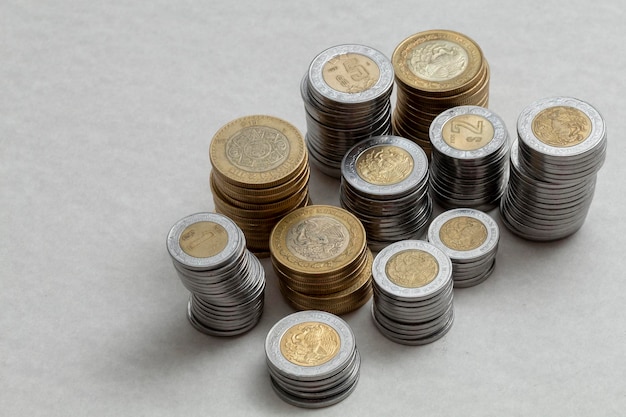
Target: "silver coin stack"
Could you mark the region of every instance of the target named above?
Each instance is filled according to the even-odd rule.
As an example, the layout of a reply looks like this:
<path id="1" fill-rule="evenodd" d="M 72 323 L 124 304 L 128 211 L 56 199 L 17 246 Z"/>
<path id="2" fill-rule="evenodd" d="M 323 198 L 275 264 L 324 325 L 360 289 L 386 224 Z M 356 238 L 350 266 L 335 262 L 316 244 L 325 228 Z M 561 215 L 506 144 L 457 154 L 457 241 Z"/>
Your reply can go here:
<path id="1" fill-rule="evenodd" d="M 449 256 L 452 262 L 454 287 L 459 288 L 470 287 L 481 283 L 489 277 L 495 268 L 497 250 L 499 241 L 499 229 L 497 224 L 491 216 L 479 210 L 467 208 L 460 208 L 444 212 L 435 218 L 428 229 L 428 240 Z"/>
<path id="2" fill-rule="evenodd" d="M 265 276 L 264 270 L 257 257 L 246 249 L 246 242 L 243 233 L 232 220 L 220 214 L 212 213 L 198 213 L 183 218 L 172 227 L 167 238 L 167 248 L 170 254 L 175 268 L 184 286 L 191 292 L 188 304 L 187 315 L 190 322 L 198 331 L 215 336 L 233 336 L 246 332 L 255 326 L 259 320 L 263 311 L 264 302 Z"/>
<path id="3" fill-rule="evenodd" d="M 319 54 L 312 62 L 301 84 L 301 92 L 306 112 L 307 131 L 306 140 L 311 162 L 327 175 L 339 178 L 341 173 L 341 161 L 346 152 L 355 144 L 369 137 L 391 133 L 391 109 L 390 98 L 393 87 L 394 74 L 392 65 L 389 59 L 379 51 L 363 45 L 348 44 L 331 47 Z"/>
<path id="4" fill-rule="evenodd" d="M 570 97 L 556 97 L 539 100 L 528 107 L 519 115 L 517 126 L 518 140 L 511 151 L 510 177 L 507 191 L 500 204 L 501 217 L 506 227 L 514 233 L 523 238 L 536 241 L 549 241 L 564 238 L 576 232 L 584 223 L 594 195 L 597 173 L 604 163 L 607 144 L 605 123 L 598 111 L 586 102 Z"/>
<path id="5" fill-rule="evenodd" d="M 432 147 L 432 153 L 430 183 L 434 200 L 445 208 L 474 208 L 487 211 L 496 207 L 505 190 L 508 173 L 510 143 L 508 131 L 501 118 L 488 109 L 477 106 L 458 106 L 443 112 L 434 119 L 430 127 L 429 134 Z"/>
<path id="6" fill-rule="evenodd" d="M 294 313 L 277 322 L 269 331 L 265 341 L 266 360 L 273 388 L 279 397 L 288 403 L 302 408 L 319 408 L 336 404 L 350 395 L 356 387 L 360 373 L 360 358 L 352 331 L 346 322 L 331 313 L 313 310 Z"/>
<path id="7" fill-rule="evenodd" d="M 359 143 L 350 149 L 343 159 L 341 170 L 340 203 L 343 208 L 353 213 L 364 224 L 369 248 L 377 252 L 392 242 L 421 237 L 432 215 L 432 201 L 428 192 L 428 160 L 426 154 L 419 145 L 402 137 L 386 135 L 373 137 Z"/>
<path id="8" fill-rule="evenodd" d="M 417 240 L 408 240 L 390 244 L 378 254 L 374 260 L 373 275 L 374 301 L 372 305 L 372 314 L 374 322 L 383 335 L 395 342 L 408 345 L 422 345 L 436 341 L 448 332 L 454 322 L 452 266 L 450 258 L 440 249 L 428 242 Z"/>

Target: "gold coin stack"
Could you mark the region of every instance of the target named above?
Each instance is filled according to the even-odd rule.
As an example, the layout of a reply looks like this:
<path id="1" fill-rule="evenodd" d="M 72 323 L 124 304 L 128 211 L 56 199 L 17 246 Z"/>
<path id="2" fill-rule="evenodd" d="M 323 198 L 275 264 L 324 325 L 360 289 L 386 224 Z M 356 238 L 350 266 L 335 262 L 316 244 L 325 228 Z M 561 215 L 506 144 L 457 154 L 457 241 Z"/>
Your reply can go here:
<path id="1" fill-rule="evenodd" d="M 342 314 L 355 310 L 367 302 L 372 294 L 371 281 L 373 257 L 371 252 L 367 247 L 364 227 L 356 217 L 342 208 L 322 205 L 313 205 L 292 211 L 277 223 L 270 237 L 270 250 L 273 267 L 279 279 L 279 283 L 282 294 L 293 307 L 300 310 L 321 310 L 335 314 Z"/>
<path id="2" fill-rule="evenodd" d="M 440 113 L 455 106 L 466 105 L 487 106 L 489 93 L 489 66 L 480 48 L 473 40 L 462 34 L 447 30 L 431 30 L 412 35 L 399 44 L 392 55 L 392 59 L 397 87 L 397 100 L 392 122 L 394 134 L 413 140 L 423 148 L 429 156 L 432 148 L 429 138 L 429 129 L 432 121 Z"/>
<path id="3" fill-rule="evenodd" d="M 210 175 L 210 184 L 216 211 L 229 217 L 240 227 L 245 235 L 248 249 L 258 256 L 269 256 L 269 236 L 274 226 L 283 216 L 296 209 L 308 204 L 309 195 L 308 188 L 309 174 L 308 155 L 303 137 L 297 128 L 285 121 L 271 116 L 254 115 L 237 119 L 223 126 L 214 136 L 211 142 L 209 156 L 213 168 Z"/>

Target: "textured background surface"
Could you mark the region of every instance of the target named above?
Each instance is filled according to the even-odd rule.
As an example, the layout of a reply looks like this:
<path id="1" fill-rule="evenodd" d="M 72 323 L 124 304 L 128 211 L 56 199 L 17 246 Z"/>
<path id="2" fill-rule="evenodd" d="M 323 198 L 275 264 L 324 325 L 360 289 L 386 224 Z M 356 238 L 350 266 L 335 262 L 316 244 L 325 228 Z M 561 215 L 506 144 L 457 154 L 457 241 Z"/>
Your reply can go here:
<path id="1" fill-rule="evenodd" d="M 518 113 L 533 100 L 563 94 L 586 100 L 600 110 L 608 125 L 609 147 L 606 163 L 599 175 L 595 199 L 583 229 L 566 240 L 545 244 L 523 241 L 503 229 L 496 271 L 485 284 L 455 292 L 456 323 L 441 341 L 422 347 L 404 347 L 388 341 L 375 329 L 367 306 L 344 317 L 354 330 L 363 360 L 359 387 L 346 401 L 323 411 L 324 415 L 472 415 L 618 415 L 626 409 L 626 313 L 625 247 L 623 215 L 626 142 L 624 110 L 626 54 L 625 7 L 621 1 L 516 2 L 476 0 L 472 2 L 348 1 L 287 2 L 165 1 L 3 1 L 0 5 L 0 318 L 0 407 L 3 415 L 148 415 L 152 416 L 263 415 L 298 415 L 307 412 L 288 405 L 273 394 L 265 367 L 263 345 L 269 327 L 292 310 L 282 300 L 268 259 L 263 261 L 268 273 L 267 304 L 261 323 L 249 333 L 233 339 L 210 338 L 195 331 L 185 320 L 187 293 L 175 273 L 164 244 L 167 231 L 180 217 L 214 208 L 208 184 L 208 145 L 217 128 L 236 117 L 260 113 L 283 117 L 305 132 L 304 112 L 298 85 L 311 60 L 322 50 L 341 43 L 362 43 L 391 56 L 396 45 L 412 33 L 435 28 L 455 29 L 475 39 L 492 67 L 490 108 L 502 117 L 513 136 Z M 311 193 L 316 203 L 338 204 L 338 182 L 313 170 Z"/>

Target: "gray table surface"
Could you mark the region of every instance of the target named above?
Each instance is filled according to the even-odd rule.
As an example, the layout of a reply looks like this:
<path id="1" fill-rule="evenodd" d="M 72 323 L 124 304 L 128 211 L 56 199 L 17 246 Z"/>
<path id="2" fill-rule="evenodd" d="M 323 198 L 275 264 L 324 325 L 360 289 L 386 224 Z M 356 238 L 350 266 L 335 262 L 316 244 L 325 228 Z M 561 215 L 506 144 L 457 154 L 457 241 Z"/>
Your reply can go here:
<path id="1" fill-rule="evenodd" d="M 618 416 L 626 411 L 626 292 L 623 213 L 626 142 L 625 87 L 626 6 L 620 1 L 517 2 L 478 0 L 472 2 L 358 1 L 111 1 L 107 2 L 6 0 L 0 4 L 0 362 L 0 415 L 103 416 L 312 415 L 281 401 L 272 391 L 264 360 L 264 339 L 271 325 L 293 311 L 281 298 L 269 260 L 263 260 L 268 280 L 265 314 L 252 332 L 230 339 L 207 337 L 194 330 L 184 317 L 188 294 L 175 273 L 164 244 L 169 227 L 190 213 L 215 209 L 208 184 L 208 148 L 212 135 L 226 122 L 248 114 L 269 114 L 288 120 L 304 132 L 307 128 L 298 85 L 311 60 L 322 50 L 341 43 L 363 43 L 391 56 L 396 45 L 413 33 L 438 28 L 457 30 L 475 39 L 491 65 L 490 108 L 501 116 L 514 136 L 517 116 L 526 105 L 545 96 L 566 95 L 586 100 L 601 111 L 608 127 L 609 149 L 589 215 L 581 231 L 562 241 L 540 244 L 522 240 L 503 229 L 495 273 L 481 286 L 455 291 L 456 322 L 445 338 L 424 347 L 405 347 L 386 340 L 373 325 L 368 306 L 343 316 L 353 329 L 363 359 L 358 389 L 342 403 L 317 413 L 327 416 L 365 415 L 484 416 Z M 338 182 L 313 169 L 311 191 L 315 203 L 338 204 Z M 491 213 L 502 224 L 497 210 Z"/>

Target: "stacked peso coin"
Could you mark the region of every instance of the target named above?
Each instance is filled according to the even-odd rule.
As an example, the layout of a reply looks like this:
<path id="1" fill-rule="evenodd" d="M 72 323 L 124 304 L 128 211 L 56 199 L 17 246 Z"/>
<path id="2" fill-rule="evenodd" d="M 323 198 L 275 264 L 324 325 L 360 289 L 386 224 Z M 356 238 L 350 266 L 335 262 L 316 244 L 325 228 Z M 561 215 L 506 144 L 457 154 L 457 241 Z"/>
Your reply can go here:
<path id="1" fill-rule="evenodd" d="M 366 244 L 366 237 L 364 227 L 355 216 L 341 208 L 329 206 L 312 205 L 294 211 L 280 220 L 272 232 L 270 240 L 270 250 L 273 266 L 279 279 L 280 291 L 294 308 L 305 310 L 323 310 L 335 314 L 342 314 L 356 309 L 364 304 L 371 296 L 371 272 L 373 257 Z"/>
<path id="2" fill-rule="evenodd" d="M 477 285 L 487 279 L 494 270 L 499 239 L 499 229 L 496 222 L 487 214 L 481 211 L 469 208 L 460 208 L 444 212 L 434 219 L 429 227 L 428 234 L 428 240 L 449 256 L 452 262 L 454 287 L 461 288 Z"/>
<path id="3" fill-rule="evenodd" d="M 234 222 L 222 215 L 214 213 L 197 213 L 184 218 L 172 227 L 167 238 L 167 248 L 171 256 L 175 268 L 183 284 L 191 293 L 188 305 L 188 319 L 197 330 L 210 335 L 221 336 L 230 336 L 243 333 L 253 328 L 261 317 L 264 305 L 265 273 L 259 260 L 246 249 L 244 235 Z"/>
<path id="4" fill-rule="evenodd" d="M 374 302 L 372 306 L 372 315 L 375 323 L 381 333 L 394 342 L 410 345 L 421 345 L 436 341 L 448 332 L 454 320 L 452 266 L 450 258 L 442 251 L 430 243 L 417 240 L 406 240 L 391 244 L 381 251 L 374 260 L 373 271 Z"/>
<path id="5" fill-rule="evenodd" d="M 431 145 L 429 139 L 429 128 L 432 121 L 438 114 L 452 107 L 463 105 L 487 106 L 489 93 L 489 68 L 480 48 L 475 42 L 462 34 L 446 30 L 432 30 L 415 34 L 402 41 L 396 48 L 392 56 L 392 60 L 397 86 L 397 101 L 392 121 L 394 133 L 412 140 L 419 144 L 430 155 Z"/>
<path id="6" fill-rule="evenodd" d="M 446 209 L 460 207 L 487 210 L 495 208 L 505 190 L 508 174 L 510 143 L 508 132 L 501 118 L 489 110 L 478 106 L 458 106 L 443 112 L 434 119 L 430 128 L 430 139 L 433 147 L 430 168 L 430 184 L 434 200 Z"/>
<path id="7" fill-rule="evenodd" d="M 340 191 L 340 202 L 342 207 L 356 215 L 363 223 L 370 249 L 377 251 L 389 244 L 397 241 L 420 237 L 429 222 L 432 212 L 432 204 L 428 189 L 428 160 L 423 150 L 415 143 L 407 139 L 395 136 L 378 136 L 363 141 L 351 148 L 344 158 L 342 165 L 342 177 Z"/>
<path id="8" fill-rule="evenodd" d="M 360 357 L 356 347 L 355 337 L 347 323 L 335 315 L 321 311 L 302 311 L 290 315 L 277 322 L 268 333 L 265 344 L 266 360 L 273 388 L 280 398 L 293 405 L 306 408 L 319 408 L 336 404 L 350 395 L 356 387 L 360 373 Z"/>
<path id="9" fill-rule="evenodd" d="M 393 87 L 393 70 L 390 60 L 380 52 L 367 46 L 349 44 L 332 47 L 319 54 L 312 62 L 301 84 L 301 92 L 306 113 L 307 127 L 307 146 L 313 163 L 324 173 L 339 178 L 340 174 L 342 157 L 355 144 L 369 137 L 391 133 L 391 109 L 390 98 Z"/>
<path id="10" fill-rule="evenodd" d="M 599 112 L 588 103 L 574 98 L 554 97 L 537 101 L 525 109 L 518 118 L 518 142 L 514 145 L 511 153 L 510 176 L 507 190 L 500 204 L 500 209 L 505 226 L 520 237 L 537 241 L 547 241 L 561 239 L 574 233 L 583 225 L 593 198 L 597 173 L 604 163 L 607 144 L 605 124 Z"/>
<path id="11" fill-rule="evenodd" d="M 217 212 L 225 214 L 236 222 L 246 237 L 248 248 L 259 256 L 267 256 L 269 249 L 269 236 L 273 227 L 281 217 L 297 208 L 307 205 L 309 197 L 308 187 L 309 175 L 308 155 L 303 137 L 294 126 L 283 120 L 270 116 L 256 115 L 237 119 L 224 126 L 214 135 L 210 147 L 210 159 L 212 166 L 210 181 L 213 198 Z"/>

